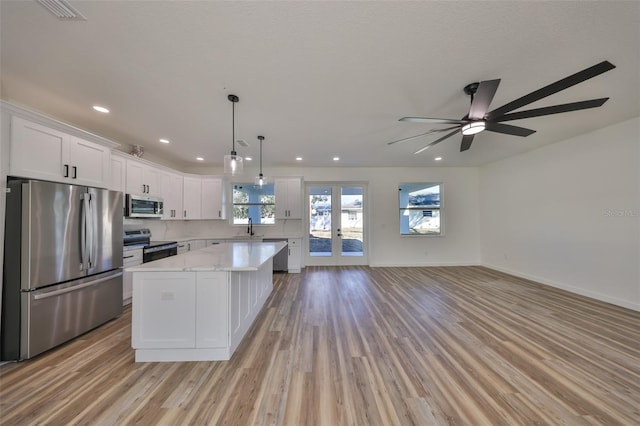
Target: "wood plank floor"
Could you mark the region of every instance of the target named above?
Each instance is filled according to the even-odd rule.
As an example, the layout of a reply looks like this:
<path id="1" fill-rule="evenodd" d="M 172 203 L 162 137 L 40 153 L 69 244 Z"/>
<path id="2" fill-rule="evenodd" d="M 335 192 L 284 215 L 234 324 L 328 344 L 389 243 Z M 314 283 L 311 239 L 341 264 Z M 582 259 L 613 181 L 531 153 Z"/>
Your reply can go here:
<path id="1" fill-rule="evenodd" d="M 351 425 L 422 425 L 441 424 L 490 425 L 545 424 L 640 424 L 640 314 L 479 267 L 405 268 L 309 267 L 301 274 L 275 274 L 275 289 L 256 322 L 230 362 L 135 363 L 130 343 L 130 309 L 117 319 L 65 345 L 32 360 L 0 366 L 0 418 L 3 425 L 51 424 L 142 425 L 224 424 Z"/>

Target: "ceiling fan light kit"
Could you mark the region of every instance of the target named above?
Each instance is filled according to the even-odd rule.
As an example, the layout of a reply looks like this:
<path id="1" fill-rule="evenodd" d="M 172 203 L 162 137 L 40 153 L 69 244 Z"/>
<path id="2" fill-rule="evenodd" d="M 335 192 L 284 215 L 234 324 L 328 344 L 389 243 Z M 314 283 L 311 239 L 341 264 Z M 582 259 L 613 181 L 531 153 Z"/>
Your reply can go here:
<path id="1" fill-rule="evenodd" d="M 239 100 L 238 96 L 232 94 L 228 95 L 228 100 L 232 102 L 232 150 L 229 155 L 224 155 L 224 173 L 232 176 L 236 176 L 242 174 L 243 170 L 243 158 L 237 155 L 237 153 L 235 150 L 235 105 Z"/>
<path id="2" fill-rule="evenodd" d="M 599 107 L 603 105 L 609 98 L 602 98 L 513 112 L 515 110 L 573 86 L 615 68 L 609 61 L 603 61 L 595 65 L 555 82 L 506 104 L 499 108 L 489 111 L 489 107 L 500 83 L 500 79 L 482 81 L 478 83 L 471 83 L 464 87 L 464 92 L 471 97 L 471 104 L 469 113 L 459 120 L 455 119 L 430 118 L 424 117 L 402 117 L 399 121 L 454 126 L 441 129 L 434 129 L 422 134 L 390 142 L 388 145 L 406 141 L 432 133 L 453 130 L 453 131 L 421 148 L 415 154 L 420 153 L 429 148 L 456 134 L 460 130 L 463 135 L 460 148 L 461 152 L 469 149 L 473 141 L 474 135 L 486 130 L 493 132 L 523 137 L 533 134 L 536 130 L 505 124 L 501 122 L 549 115 Z"/>
<path id="3" fill-rule="evenodd" d="M 475 121 L 477 122 L 473 122 L 463 125 L 461 129 L 461 133 L 464 135 L 474 135 L 481 132 L 485 130 L 485 122 L 483 121 Z"/>

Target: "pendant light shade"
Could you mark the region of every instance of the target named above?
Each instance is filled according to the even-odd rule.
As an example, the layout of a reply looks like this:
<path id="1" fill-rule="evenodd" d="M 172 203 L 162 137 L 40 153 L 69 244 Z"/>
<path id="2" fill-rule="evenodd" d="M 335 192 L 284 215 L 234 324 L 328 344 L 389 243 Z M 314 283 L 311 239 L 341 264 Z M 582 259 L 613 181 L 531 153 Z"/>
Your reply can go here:
<path id="1" fill-rule="evenodd" d="M 259 136 L 257 137 L 260 142 L 260 169 L 259 174 L 255 179 L 255 185 L 261 187 L 267 183 L 267 181 L 263 174 L 262 165 L 262 145 L 264 140 L 264 136 Z"/>
<path id="2" fill-rule="evenodd" d="M 239 100 L 238 96 L 230 94 L 228 98 L 232 103 L 232 150 L 230 154 L 224 156 L 224 173 L 234 176 L 242 174 L 243 170 L 243 158 L 236 153 L 235 148 L 235 105 Z"/>

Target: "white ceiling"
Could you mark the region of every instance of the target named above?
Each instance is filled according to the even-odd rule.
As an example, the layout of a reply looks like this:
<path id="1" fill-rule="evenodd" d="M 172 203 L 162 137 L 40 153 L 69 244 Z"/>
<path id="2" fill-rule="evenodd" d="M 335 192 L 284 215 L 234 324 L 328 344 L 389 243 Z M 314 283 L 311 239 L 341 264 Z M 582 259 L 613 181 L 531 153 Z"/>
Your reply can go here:
<path id="1" fill-rule="evenodd" d="M 147 153 L 169 159 L 183 168 L 201 165 L 194 157 L 204 156 L 206 165 L 218 166 L 231 148 L 231 105 L 226 96 L 232 92 L 241 98 L 236 107 L 236 139 L 246 139 L 250 148 L 235 147 L 240 155 L 258 156 L 257 135 L 264 135 L 264 167 L 296 165 L 295 156 L 303 156 L 303 166 L 473 166 L 504 158 L 640 115 L 640 2 L 530 1 L 356 2 L 68 1 L 86 17 L 87 21 L 60 21 L 35 1 L 0 1 L 2 98 L 44 113 L 120 143 L 142 145 Z M 461 90 L 469 82 L 502 78 L 491 109 L 604 60 L 609 60 L 618 68 L 531 105 L 536 107 L 610 96 L 602 108 L 510 122 L 538 131 L 526 139 L 487 132 L 478 135 L 469 151 L 459 153 L 460 137 L 455 136 L 417 156 L 412 153 L 435 138 L 431 136 L 388 147 L 387 142 L 425 132 L 434 126 L 397 122 L 403 116 L 459 118 L 468 113 L 469 99 Z M 96 113 L 90 107 L 97 103 L 111 108 L 109 116 Z M 169 146 L 158 143 L 159 137 L 171 139 Z M 432 161 L 437 155 L 445 158 L 439 163 Z M 331 157 L 340 156 L 338 165 Z"/>

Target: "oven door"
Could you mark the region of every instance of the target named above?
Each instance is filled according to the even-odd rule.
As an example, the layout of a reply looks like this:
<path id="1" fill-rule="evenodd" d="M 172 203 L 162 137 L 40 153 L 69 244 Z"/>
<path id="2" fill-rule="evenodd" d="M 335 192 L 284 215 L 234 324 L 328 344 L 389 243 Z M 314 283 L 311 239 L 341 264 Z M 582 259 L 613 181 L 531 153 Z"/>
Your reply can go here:
<path id="1" fill-rule="evenodd" d="M 149 249 L 145 249 L 143 253 L 143 263 L 146 263 L 164 258 L 171 256 L 177 255 L 177 246 L 170 248 L 165 248 L 158 250 L 154 250 L 153 248 Z"/>

